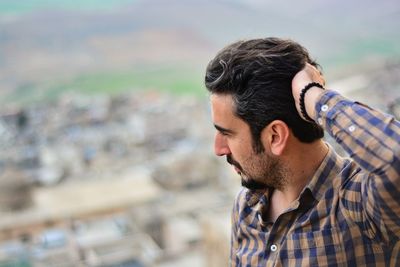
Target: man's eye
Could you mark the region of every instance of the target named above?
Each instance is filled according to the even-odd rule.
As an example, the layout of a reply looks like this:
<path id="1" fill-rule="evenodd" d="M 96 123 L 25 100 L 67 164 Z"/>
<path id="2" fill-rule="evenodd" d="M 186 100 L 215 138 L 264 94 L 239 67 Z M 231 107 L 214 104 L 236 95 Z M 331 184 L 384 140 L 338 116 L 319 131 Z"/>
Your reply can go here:
<path id="1" fill-rule="evenodd" d="M 224 136 L 228 136 L 229 134 L 226 132 L 220 132 L 220 134 Z"/>

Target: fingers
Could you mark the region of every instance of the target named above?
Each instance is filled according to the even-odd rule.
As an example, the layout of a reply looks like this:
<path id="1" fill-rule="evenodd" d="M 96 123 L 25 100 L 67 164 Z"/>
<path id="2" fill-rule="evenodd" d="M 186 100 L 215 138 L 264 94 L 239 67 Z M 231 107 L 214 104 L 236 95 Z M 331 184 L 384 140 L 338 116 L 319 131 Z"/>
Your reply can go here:
<path id="1" fill-rule="evenodd" d="M 324 86 L 325 86 L 326 82 L 320 70 L 316 68 L 316 67 L 308 63 L 306 63 L 305 69 L 311 80 L 312 80 L 319 83 Z"/>

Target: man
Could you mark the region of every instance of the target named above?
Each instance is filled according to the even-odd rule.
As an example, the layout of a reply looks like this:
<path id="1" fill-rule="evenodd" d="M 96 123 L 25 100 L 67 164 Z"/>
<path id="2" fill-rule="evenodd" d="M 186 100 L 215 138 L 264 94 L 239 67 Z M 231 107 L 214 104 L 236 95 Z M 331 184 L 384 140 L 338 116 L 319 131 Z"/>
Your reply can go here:
<path id="1" fill-rule="evenodd" d="M 212 119 L 217 131 L 215 137 L 215 153 L 219 156 L 226 156 L 227 160 L 241 176 L 243 188 L 236 198 L 232 216 L 231 266 L 400 266 L 400 123 L 392 117 L 359 103 L 350 101 L 333 91 L 323 89 L 324 79 L 304 48 L 293 41 L 273 38 L 237 42 L 224 48 L 208 65 L 205 79 L 206 87 L 211 93 Z M 342 158 L 327 144 L 322 140 L 324 129 L 349 153 L 350 158 Z"/>

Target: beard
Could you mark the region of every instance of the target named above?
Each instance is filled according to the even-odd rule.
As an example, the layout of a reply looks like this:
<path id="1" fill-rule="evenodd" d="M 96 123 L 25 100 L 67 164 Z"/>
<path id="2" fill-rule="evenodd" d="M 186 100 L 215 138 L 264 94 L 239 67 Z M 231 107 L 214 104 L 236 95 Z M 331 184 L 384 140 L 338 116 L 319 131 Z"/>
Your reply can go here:
<path id="1" fill-rule="evenodd" d="M 249 157 L 243 162 L 243 166 L 232 157 L 232 155 L 227 155 L 227 162 L 232 165 L 235 166 L 238 172 L 241 177 L 241 185 L 251 190 L 265 190 L 271 188 L 282 190 L 287 183 L 288 177 L 288 170 L 278 158 L 262 153 L 258 154 L 253 154 Z"/>

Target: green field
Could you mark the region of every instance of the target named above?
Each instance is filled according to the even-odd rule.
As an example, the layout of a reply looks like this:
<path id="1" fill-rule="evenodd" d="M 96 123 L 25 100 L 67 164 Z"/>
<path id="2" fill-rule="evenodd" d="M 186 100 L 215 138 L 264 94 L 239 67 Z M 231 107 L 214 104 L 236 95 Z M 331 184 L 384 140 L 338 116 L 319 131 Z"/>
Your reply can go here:
<path id="1" fill-rule="evenodd" d="M 379 58 L 387 60 L 400 60 L 400 45 L 399 47 L 400 38 L 397 36 L 393 36 L 391 39 L 387 38 L 374 38 L 362 39 L 354 41 L 349 42 L 345 49 L 339 52 L 331 53 L 327 52 L 321 63 L 323 66 L 328 67 L 325 69 L 338 69 L 344 66 L 351 65 L 363 64 L 366 59 L 371 58 Z"/>
<path id="2" fill-rule="evenodd" d="M 82 74 L 69 80 L 54 82 L 50 82 L 46 84 L 34 85 L 36 84 L 26 84 L 16 89 L 12 94 L 5 97 L 4 101 L 25 104 L 29 104 L 41 101 L 51 101 L 56 99 L 65 92 L 78 92 L 84 94 L 100 94 L 113 95 L 125 92 L 141 90 L 155 90 L 179 95 L 186 94 L 196 95 L 201 97 L 206 95 L 206 91 L 203 80 L 204 70 L 180 67 L 161 67 L 159 68 L 151 68 L 139 70 L 134 69 L 130 70 L 101 72 Z"/>
<path id="3" fill-rule="evenodd" d="M 202 74 L 200 71 L 181 68 L 160 68 L 160 69 L 124 71 L 122 72 L 114 72 L 94 73 L 83 75 L 77 77 L 69 83 L 61 85 L 58 89 L 62 91 L 76 88 L 85 93 L 117 93 L 128 90 L 136 90 L 149 89 L 166 91 L 178 94 L 193 93 L 197 94 L 203 92 L 203 79 Z"/>
<path id="4" fill-rule="evenodd" d="M 0 0 L 0 24 L 4 16 L 4 28 L 9 27 L 9 31 L 0 32 L 0 44 L 4 43 L 2 51 L 7 51 L 8 47 L 14 47 L 4 61 L 5 70 L 16 68 L 25 64 L 24 59 L 14 63 L 13 53 L 26 52 L 49 54 L 51 59 L 55 50 L 61 53 L 70 48 L 62 44 L 71 42 L 76 44 L 70 50 L 71 62 L 90 49 L 90 40 L 103 39 L 132 35 L 138 31 L 161 32 L 166 29 L 175 29 L 179 32 L 183 28 L 203 41 L 196 45 L 202 46 L 209 42 L 210 46 L 231 38 L 230 33 L 240 39 L 249 33 L 238 27 L 237 21 L 233 15 L 219 28 L 212 25 L 213 15 L 208 20 L 208 14 L 204 14 L 203 23 L 199 23 L 200 19 L 196 10 L 186 7 L 187 14 L 164 14 L 162 9 L 150 10 L 149 14 L 163 14 L 151 19 L 145 17 L 149 7 L 145 5 L 138 5 L 138 17 L 119 12 L 118 8 L 139 2 L 139 0 Z M 45 100 L 54 100 L 64 93 L 73 91 L 89 94 L 117 94 L 123 92 L 139 90 L 156 90 L 180 94 L 194 94 L 200 96 L 206 95 L 203 83 L 205 65 L 177 66 L 181 64 L 189 64 L 186 60 L 176 61 L 171 57 L 174 66 L 158 66 L 123 69 L 117 65 L 106 65 L 113 69 L 98 71 L 96 63 L 92 62 L 87 67 L 88 72 L 77 75 L 67 73 L 61 68 L 52 72 L 54 76 L 39 72 L 36 77 L 30 75 L 24 76 L 24 71 L 9 79 L 0 80 L 6 86 L 6 90 L 0 90 L 0 102 L 25 104 Z M 384 60 L 400 60 L 400 35 L 397 34 L 398 20 L 390 16 L 375 17 L 371 18 L 354 9 L 355 19 L 342 21 L 320 7 L 319 3 L 318 7 L 326 13 L 317 14 L 316 21 L 327 16 L 327 21 L 321 20 L 321 24 L 316 29 L 314 40 L 309 42 L 320 48 L 317 56 L 310 50 L 323 69 L 328 78 L 333 73 L 332 78 L 344 77 L 350 69 L 352 74 L 358 71 L 362 72 L 364 68 Z M 43 10 L 49 13 L 54 9 L 76 11 L 80 12 L 67 12 L 60 24 L 37 20 L 43 15 L 29 16 L 34 12 Z M 111 19 L 106 26 L 91 20 L 91 14 L 98 10 L 107 10 L 106 17 L 111 18 L 113 13 L 124 16 L 122 21 L 126 21 L 126 26 L 121 27 L 120 22 L 113 24 Z M 264 21 L 265 14 L 254 11 L 254 20 L 246 21 L 259 34 L 269 34 L 263 26 L 255 27 L 260 21 Z M 244 11 L 231 3 L 211 5 L 212 1 L 208 1 L 205 7 L 211 9 L 224 7 L 233 14 Z M 296 25 L 282 25 L 281 33 L 294 32 L 288 28 Z M 113 49 L 112 45 L 105 44 L 104 58 L 108 58 L 107 51 Z M 148 41 L 162 46 L 165 36 L 157 40 Z M 276 10 L 276 17 L 283 20 L 289 15 L 280 13 Z M 179 50 L 179 44 L 167 44 L 169 49 Z M 387 14 L 390 10 L 377 10 L 379 14 Z M 13 16 L 21 18 L 21 22 L 12 19 Z M 182 43 L 182 36 L 178 36 L 178 40 Z M 146 64 L 157 64 L 150 60 Z M 300 29 L 309 22 L 299 25 Z M 191 34 L 184 38 L 193 38 Z M 101 11 L 99 17 L 94 18 L 101 20 Z M 359 33 L 358 30 L 369 29 Z M 127 54 L 131 51 L 120 51 Z M 98 56 L 103 58 L 102 51 Z M 57 34 L 65 32 L 65 36 Z M 347 31 L 346 25 L 351 26 Z M 168 36 L 172 40 L 175 36 Z M 194 55 L 198 51 L 193 49 Z M 24 21 L 25 14 L 28 19 Z M 120 17 L 115 17 L 118 22 Z M 163 58 L 160 62 L 166 62 Z M 7 19 L 8 14 L 11 19 Z"/>

